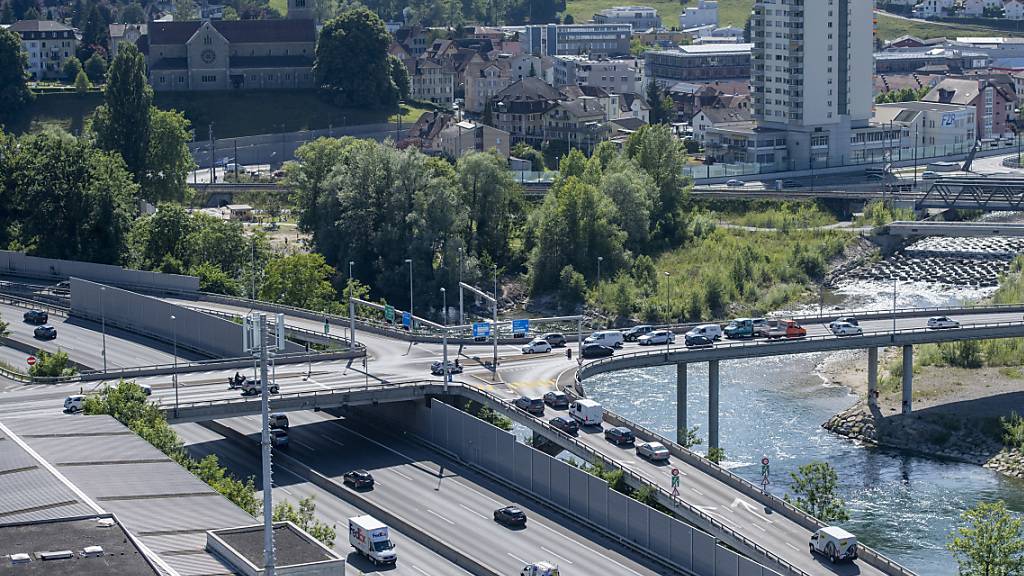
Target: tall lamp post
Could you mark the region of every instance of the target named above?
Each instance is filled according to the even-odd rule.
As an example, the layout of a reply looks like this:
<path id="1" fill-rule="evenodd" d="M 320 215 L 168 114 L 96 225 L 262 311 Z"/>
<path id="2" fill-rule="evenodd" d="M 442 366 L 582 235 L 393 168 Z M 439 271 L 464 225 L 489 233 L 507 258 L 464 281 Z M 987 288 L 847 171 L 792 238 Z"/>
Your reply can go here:
<path id="1" fill-rule="evenodd" d="M 412 332 L 415 323 L 414 319 L 413 304 L 413 270 L 412 259 L 407 258 L 405 261 L 409 266 L 409 301 L 410 327 L 410 332 Z"/>
<path id="2" fill-rule="evenodd" d="M 497 375 L 498 363 L 498 316 L 497 318 L 498 304 L 497 277 L 497 264 L 492 265 L 493 275 L 494 302 L 493 305 L 493 333 L 492 337 L 493 343 L 493 374 L 492 379 L 496 379 Z"/>
<path id="3" fill-rule="evenodd" d="M 459 256 L 459 279 L 460 285 L 459 296 L 459 325 L 461 326 L 465 325 L 464 317 L 463 296 L 463 291 L 461 287 L 461 283 L 463 282 L 463 262 L 464 250 L 463 246 L 458 248 Z"/>
<path id="4" fill-rule="evenodd" d="M 348 299 L 350 318 L 350 346 L 354 348 L 356 343 L 355 328 L 354 311 L 353 288 L 353 269 L 354 261 L 349 261 L 348 266 L 349 270 Z"/>
<path id="5" fill-rule="evenodd" d="M 107 356 L 106 349 L 105 326 L 105 293 L 106 287 L 102 286 L 100 287 L 101 295 L 101 316 L 102 338 L 102 346 L 103 370 L 105 374 L 107 370 Z"/>
<path id="6" fill-rule="evenodd" d="M 445 393 L 447 393 L 448 384 L 451 378 L 448 362 L 447 346 L 448 328 L 448 314 L 446 300 L 446 288 L 441 286 L 440 290 L 442 294 L 443 308 L 443 322 L 444 326 L 443 337 L 443 366 L 444 388 Z"/>
<path id="7" fill-rule="evenodd" d="M 670 299 L 671 301 L 670 292 L 670 273 L 667 271 L 663 272 L 666 279 L 666 318 L 668 318 L 670 313 Z"/>
<path id="8" fill-rule="evenodd" d="M 175 395 L 175 405 L 174 414 L 177 419 L 178 415 L 179 398 L 178 391 L 178 381 L 176 368 L 177 360 L 176 333 L 176 316 L 171 314 L 170 319 L 172 322 L 173 344 L 173 364 L 174 368 L 173 375 L 173 383 Z"/>
<path id="9" fill-rule="evenodd" d="M 601 280 L 601 264 L 603 260 L 603 256 L 598 256 L 597 259 L 597 284 L 599 287 Z"/>

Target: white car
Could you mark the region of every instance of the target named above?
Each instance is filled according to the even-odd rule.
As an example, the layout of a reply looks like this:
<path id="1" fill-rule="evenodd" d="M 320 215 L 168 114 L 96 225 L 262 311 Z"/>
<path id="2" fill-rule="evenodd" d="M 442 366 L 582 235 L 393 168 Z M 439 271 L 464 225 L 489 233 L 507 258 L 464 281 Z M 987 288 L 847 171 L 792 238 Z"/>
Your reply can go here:
<path id="1" fill-rule="evenodd" d="M 65 398 L 63 411 L 66 413 L 73 413 L 81 411 L 84 409 L 85 395 L 72 395 Z"/>
<path id="2" fill-rule="evenodd" d="M 551 345 L 544 338 L 538 338 L 531 341 L 522 347 L 522 351 L 524 354 L 543 353 L 551 352 L 552 348 Z"/>
<path id="3" fill-rule="evenodd" d="M 667 461 L 670 456 L 670 452 L 664 445 L 659 442 L 644 442 L 636 445 L 636 454 L 641 457 L 645 458 L 652 461 Z"/>
<path id="4" fill-rule="evenodd" d="M 923 171 L 920 176 L 922 180 L 933 180 L 938 179 L 941 177 L 939 173 L 934 171 Z"/>
<path id="5" fill-rule="evenodd" d="M 931 329 L 941 329 L 958 328 L 960 327 L 960 323 L 945 316 L 930 317 L 927 323 L 927 327 Z"/>
<path id="6" fill-rule="evenodd" d="M 726 186 L 731 187 L 742 187 L 745 185 L 744 181 L 737 179 L 730 179 L 725 182 Z"/>
<path id="7" fill-rule="evenodd" d="M 830 327 L 834 335 L 839 336 L 862 335 L 863 331 L 861 327 L 845 322 L 834 322 Z"/>
<path id="8" fill-rule="evenodd" d="M 661 345 L 674 343 L 674 333 L 668 330 L 656 330 L 642 336 L 638 340 L 638 344 L 642 346 L 651 345 Z"/>

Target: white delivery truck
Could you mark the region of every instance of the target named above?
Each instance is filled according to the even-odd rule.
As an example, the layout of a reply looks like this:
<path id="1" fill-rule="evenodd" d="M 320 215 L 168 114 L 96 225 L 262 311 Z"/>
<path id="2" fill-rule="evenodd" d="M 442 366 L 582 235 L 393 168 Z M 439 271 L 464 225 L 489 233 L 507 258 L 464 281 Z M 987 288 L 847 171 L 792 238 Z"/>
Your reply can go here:
<path id="1" fill-rule="evenodd" d="M 559 576 L 559 571 L 557 567 L 547 562 L 537 562 L 525 565 L 521 571 L 520 576 Z"/>
<path id="2" fill-rule="evenodd" d="M 365 556 L 376 565 L 386 565 L 395 564 L 397 560 L 397 555 L 394 544 L 390 540 L 388 527 L 378 520 L 368 515 L 349 518 L 349 540 L 351 545 L 361 554 Z"/>
<path id="3" fill-rule="evenodd" d="M 573 402 L 570 406 L 569 411 L 571 417 L 578 421 L 581 426 L 595 425 L 599 426 L 603 420 L 603 410 L 601 404 L 589 399 L 581 399 Z"/>
<path id="4" fill-rule="evenodd" d="M 825 556 L 833 563 L 843 560 L 853 560 L 857 558 L 857 540 L 855 536 L 842 528 L 833 526 L 818 529 L 811 537 L 809 547 L 812 554 L 816 552 Z"/>

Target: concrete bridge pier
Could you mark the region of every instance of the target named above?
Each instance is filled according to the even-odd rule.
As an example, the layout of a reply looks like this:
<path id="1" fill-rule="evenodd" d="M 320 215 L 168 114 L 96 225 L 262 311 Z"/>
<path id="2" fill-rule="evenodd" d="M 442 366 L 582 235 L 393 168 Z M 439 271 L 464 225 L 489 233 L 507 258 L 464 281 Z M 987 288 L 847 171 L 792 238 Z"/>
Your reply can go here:
<path id="1" fill-rule="evenodd" d="M 677 442 L 681 444 L 685 443 L 688 428 L 687 423 L 687 363 L 680 363 L 676 365 L 677 391 L 676 397 L 677 403 L 677 416 L 676 420 L 677 438 Z"/>
<path id="2" fill-rule="evenodd" d="M 708 417 L 709 421 L 708 440 L 709 449 L 720 447 L 719 438 L 719 360 L 710 360 L 708 372 L 709 376 Z"/>
<path id="3" fill-rule="evenodd" d="M 872 347 L 868 349 L 868 386 L 867 399 L 869 407 L 877 407 L 878 381 L 878 348 Z"/>
<path id="4" fill-rule="evenodd" d="M 913 369 L 913 345 L 904 345 L 902 351 L 902 414 L 909 414 L 912 410 L 912 391 Z"/>

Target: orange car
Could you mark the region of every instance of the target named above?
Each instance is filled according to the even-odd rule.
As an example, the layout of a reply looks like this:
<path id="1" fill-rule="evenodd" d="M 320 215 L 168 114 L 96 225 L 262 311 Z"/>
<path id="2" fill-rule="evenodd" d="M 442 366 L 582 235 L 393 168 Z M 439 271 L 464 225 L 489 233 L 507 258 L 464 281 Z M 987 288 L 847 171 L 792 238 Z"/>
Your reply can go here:
<path id="1" fill-rule="evenodd" d="M 807 335 L 806 329 L 793 320 L 781 320 L 769 330 L 768 338 L 801 338 Z"/>

